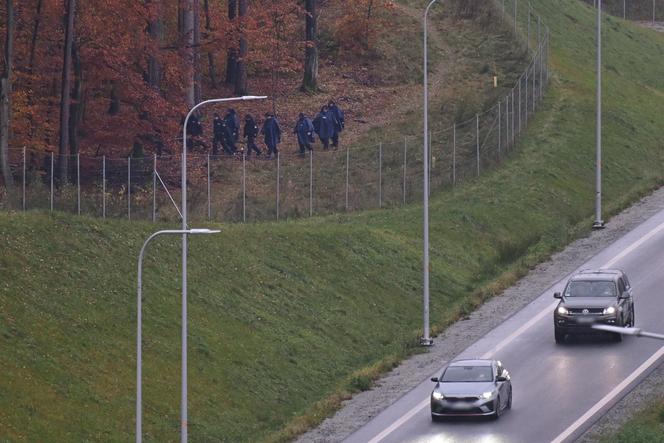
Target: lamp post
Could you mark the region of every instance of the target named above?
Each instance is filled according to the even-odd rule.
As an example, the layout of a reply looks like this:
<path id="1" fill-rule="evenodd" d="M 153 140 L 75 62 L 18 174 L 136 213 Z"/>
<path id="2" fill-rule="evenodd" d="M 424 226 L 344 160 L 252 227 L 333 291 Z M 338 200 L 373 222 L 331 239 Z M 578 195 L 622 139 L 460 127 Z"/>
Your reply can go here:
<path id="1" fill-rule="evenodd" d="M 142 264 L 145 251 L 148 243 L 156 237 L 162 235 L 195 235 L 219 233 L 219 230 L 199 229 L 190 229 L 188 230 L 162 230 L 154 233 L 148 237 L 141 248 L 138 260 L 137 307 L 137 323 L 136 362 L 136 382 L 137 386 L 136 403 L 136 443 L 142 442 Z"/>
<path id="2" fill-rule="evenodd" d="M 181 396 L 181 443 L 186 443 L 188 439 L 187 398 L 187 234 L 183 234 L 182 239 L 182 338 L 182 355 Z M 262 100 L 268 98 L 265 96 L 241 96 L 243 97 L 226 98 L 205 100 L 193 107 L 186 116 L 183 127 L 182 170 L 182 197 L 182 230 L 188 230 L 187 221 L 187 149 L 186 145 L 187 139 L 187 127 L 189 119 L 194 112 L 202 106 L 207 104 L 240 101 Z"/>
<path id="3" fill-rule="evenodd" d="M 424 58 L 424 121 L 423 168 L 424 173 L 423 184 L 423 335 L 420 342 L 424 346 L 431 346 L 433 342 L 430 337 L 429 324 L 429 210 L 428 206 L 429 190 L 429 167 L 428 112 L 428 67 L 427 28 L 427 20 L 430 9 L 437 0 L 431 0 L 426 9 L 424 15 L 424 40 L 423 44 Z"/>
<path id="4" fill-rule="evenodd" d="M 597 63 L 596 120 L 596 185 L 595 220 L 592 226 L 593 229 L 603 229 L 605 225 L 602 219 L 602 60 L 601 56 L 602 46 L 601 18 L 602 6 L 602 0 L 597 0 Z"/>

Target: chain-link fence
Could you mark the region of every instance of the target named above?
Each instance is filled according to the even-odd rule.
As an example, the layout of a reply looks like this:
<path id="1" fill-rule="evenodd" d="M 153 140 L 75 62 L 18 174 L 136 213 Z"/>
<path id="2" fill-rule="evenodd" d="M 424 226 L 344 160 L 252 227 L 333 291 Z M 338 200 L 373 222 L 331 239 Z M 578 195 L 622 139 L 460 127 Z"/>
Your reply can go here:
<path id="1" fill-rule="evenodd" d="M 283 153 L 274 158 L 188 153 L 188 206 L 190 219 L 226 222 L 243 222 L 286 219 L 377 208 L 391 208 L 422 200 L 423 180 L 423 138 L 411 137 L 399 141 L 366 146 L 353 146 L 336 150 L 310 152 L 303 155 Z M 64 211 L 101 217 L 173 221 L 179 220 L 181 156 L 130 157 L 124 158 L 75 156 L 65 157 L 25 148 L 9 150 L 13 190 L 7 193 L 7 186 L 0 187 L 0 206 Z M 519 42 L 529 42 L 531 60 L 528 66 L 510 90 L 495 105 L 466 121 L 456 123 L 446 130 L 432 133 L 430 139 L 429 188 L 434 191 L 455 186 L 464 181 L 471 180 L 499 164 L 514 147 L 520 135 L 539 106 L 549 80 L 549 33 L 538 16 L 528 6 L 520 8 L 518 0 L 496 2 L 508 29 L 513 29 Z M 66 175 L 66 181 L 57 179 Z"/>
<path id="2" fill-rule="evenodd" d="M 628 20 L 655 23 L 664 21 L 664 0 L 602 0 L 602 9 L 605 13 L 619 17 Z M 597 7 L 597 0 L 584 0 L 587 4 Z"/>

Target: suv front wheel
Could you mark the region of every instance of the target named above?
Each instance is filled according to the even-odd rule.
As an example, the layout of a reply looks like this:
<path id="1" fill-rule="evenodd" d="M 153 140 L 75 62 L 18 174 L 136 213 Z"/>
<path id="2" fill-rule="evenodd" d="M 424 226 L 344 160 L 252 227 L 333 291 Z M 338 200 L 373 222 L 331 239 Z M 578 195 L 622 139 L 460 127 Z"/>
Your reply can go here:
<path id="1" fill-rule="evenodd" d="M 561 331 L 558 330 L 558 328 L 554 328 L 554 332 L 555 342 L 558 344 L 564 343 L 565 339 L 565 333 Z"/>

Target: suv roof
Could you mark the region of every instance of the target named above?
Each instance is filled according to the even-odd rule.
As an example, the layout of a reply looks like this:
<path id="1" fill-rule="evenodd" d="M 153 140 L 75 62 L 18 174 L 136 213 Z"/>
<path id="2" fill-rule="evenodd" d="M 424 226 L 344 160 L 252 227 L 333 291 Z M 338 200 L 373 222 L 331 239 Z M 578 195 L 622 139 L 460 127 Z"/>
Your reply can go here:
<path id="1" fill-rule="evenodd" d="M 624 271 L 617 269 L 602 269 L 598 270 L 583 270 L 573 276 L 570 280 L 609 280 L 615 281 L 620 278 L 624 277 Z"/>

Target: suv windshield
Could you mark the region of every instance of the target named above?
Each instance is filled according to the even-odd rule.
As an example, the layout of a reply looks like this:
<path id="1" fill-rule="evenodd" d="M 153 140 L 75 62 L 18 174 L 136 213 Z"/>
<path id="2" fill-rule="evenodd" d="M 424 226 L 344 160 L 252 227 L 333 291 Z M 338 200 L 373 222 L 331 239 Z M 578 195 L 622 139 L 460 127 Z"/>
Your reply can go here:
<path id="1" fill-rule="evenodd" d="M 492 366 L 451 366 L 446 369 L 441 380 L 443 382 L 489 382 L 493 381 Z"/>
<path id="2" fill-rule="evenodd" d="M 614 297 L 617 295 L 616 286 L 613 281 L 571 281 L 568 285 L 565 291 L 565 297 Z"/>

